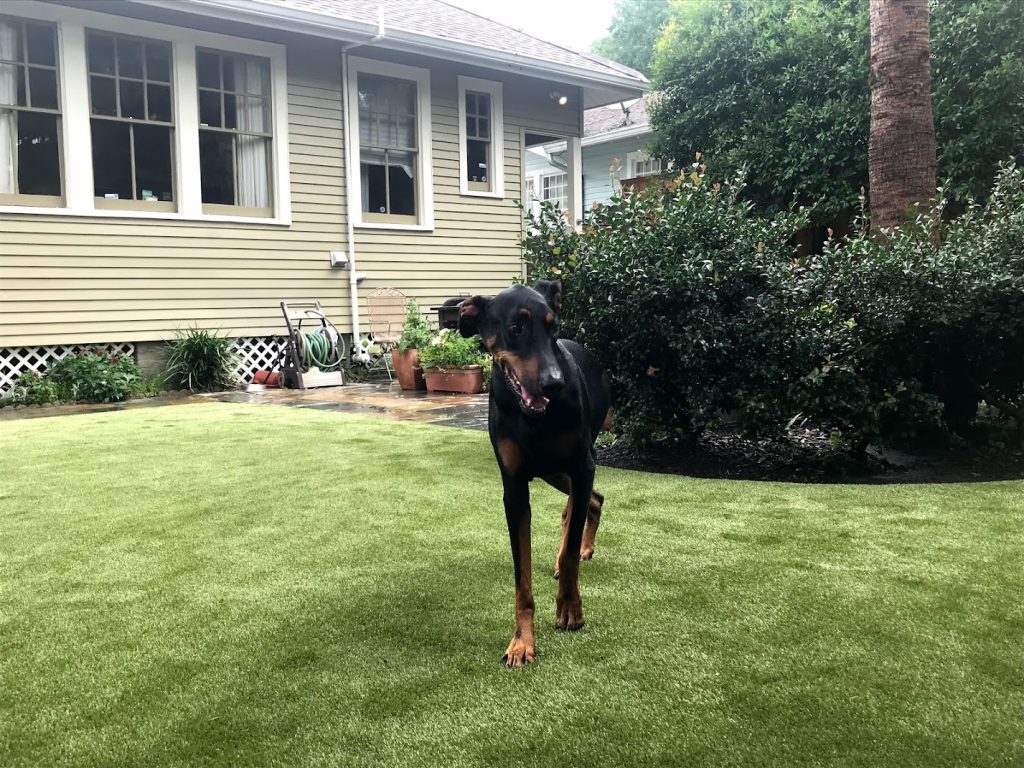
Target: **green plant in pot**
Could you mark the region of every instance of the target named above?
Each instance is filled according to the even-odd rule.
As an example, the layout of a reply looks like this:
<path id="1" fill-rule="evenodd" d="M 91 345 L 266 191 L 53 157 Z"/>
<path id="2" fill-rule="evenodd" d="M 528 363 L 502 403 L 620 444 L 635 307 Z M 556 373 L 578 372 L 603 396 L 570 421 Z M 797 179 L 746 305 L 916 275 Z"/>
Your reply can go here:
<path id="1" fill-rule="evenodd" d="M 420 350 L 420 358 L 428 391 L 435 392 L 452 392 L 474 394 L 484 391 L 485 375 L 484 366 L 490 367 L 490 359 L 480 351 L 479 341 L 476 337 L 465 339 L 454 329 L 445 329 L 430 344 Z"/>
<path id="2" fill-rule="evenodd" d="M 429 346 L 434 335 L 429 323 L 420 311 L 415 299 L 409 299 L 406 305 L 407 315 L 402 333 L 399 339 L 397 348 L 392 350 L 392 359 L 395 371 L 402 389 L 412 390 L 417 389 L 425 389 L 426 385 L 420 361 L 419 350 Z"/>

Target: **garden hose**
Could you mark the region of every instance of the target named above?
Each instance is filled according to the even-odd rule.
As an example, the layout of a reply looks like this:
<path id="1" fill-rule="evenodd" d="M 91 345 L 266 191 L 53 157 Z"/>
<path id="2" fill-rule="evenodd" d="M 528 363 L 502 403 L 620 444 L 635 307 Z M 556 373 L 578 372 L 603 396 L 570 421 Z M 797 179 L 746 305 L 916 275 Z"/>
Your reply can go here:
<path id="1" fill-rule="evenodd" d="M 323 328 L 316 332 L 308 333 L 298 331 L 294 333 L 293 341 L 303 367 L 307 370 L 314 368 L 327 372 L 339 370 L 343 360 L 343 354 L 339 348 L 338 343 L 327 334 Z"/>

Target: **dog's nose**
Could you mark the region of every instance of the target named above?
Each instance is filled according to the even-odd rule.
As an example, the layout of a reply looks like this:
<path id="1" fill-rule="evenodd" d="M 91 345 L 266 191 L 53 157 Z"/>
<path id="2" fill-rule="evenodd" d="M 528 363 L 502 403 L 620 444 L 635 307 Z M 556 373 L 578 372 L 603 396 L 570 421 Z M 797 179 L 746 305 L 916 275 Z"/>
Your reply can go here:
<path id="1" fill-rule="evenodd" d="M 564 389 L 565 383 L 561 371 L 556 368 L 553 370 L 549 371 L 542 375 L 541 380 L 541 385 L 544 395 L 550 398 L 559 393 Z"/>

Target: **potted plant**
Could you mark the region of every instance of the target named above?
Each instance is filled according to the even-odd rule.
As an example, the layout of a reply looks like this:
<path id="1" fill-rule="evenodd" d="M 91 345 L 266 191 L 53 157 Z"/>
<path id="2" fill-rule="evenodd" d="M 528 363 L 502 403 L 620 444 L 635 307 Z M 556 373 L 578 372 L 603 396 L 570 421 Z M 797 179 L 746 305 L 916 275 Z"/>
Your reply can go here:
<path id="1" fill-rule="evenodd" d="M 470 394 L 477 394 L 484 390 L 484 363 L 489 363 L 487 356 L 481 353 L 477 338 L 462 338 L 456 329 L 445 329 L 437 336 L 430 345 L 420 350 L 420 358 L 428 391 L 435 392 L 452 392 Z"/>
<path id="2" fill-rule="evenodd" d="M 426 387 L 418 351 L 431 343 L 433 336 L 429 323 L 421 313 L 415 300 L 410 298 L 406 304 L 407 315 L 397 348 L 392 350 L 392 362 L 401 388 L 408 390 L 425 389 Z"/>

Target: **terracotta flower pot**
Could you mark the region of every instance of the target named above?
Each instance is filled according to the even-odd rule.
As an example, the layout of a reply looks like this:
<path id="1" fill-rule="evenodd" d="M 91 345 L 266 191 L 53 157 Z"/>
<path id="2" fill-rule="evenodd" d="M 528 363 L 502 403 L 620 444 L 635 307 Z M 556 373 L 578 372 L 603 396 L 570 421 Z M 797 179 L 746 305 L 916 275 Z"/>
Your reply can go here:
<path id="1" fill-rule="evenodd" d="M 471 394 L 477 394 L 483 391 L 483 371 L 480 365 L 474 365 L 456 368 L 430 368 L 423 371 L 426 382 L 427 390 L 431 392 L 445 392 Z"/>
<path id="2" fill-rule="evenodd" d="M 396 348 L 391 351 L 394 369 L 400 385 L 403 390 L 422 390 L 427 388 L 423 373 L 423 369 L 420 366 L 418 350 L 412 348 L 402 352 Z"/>

